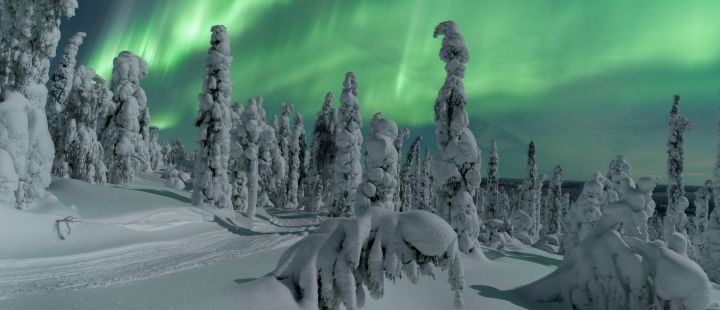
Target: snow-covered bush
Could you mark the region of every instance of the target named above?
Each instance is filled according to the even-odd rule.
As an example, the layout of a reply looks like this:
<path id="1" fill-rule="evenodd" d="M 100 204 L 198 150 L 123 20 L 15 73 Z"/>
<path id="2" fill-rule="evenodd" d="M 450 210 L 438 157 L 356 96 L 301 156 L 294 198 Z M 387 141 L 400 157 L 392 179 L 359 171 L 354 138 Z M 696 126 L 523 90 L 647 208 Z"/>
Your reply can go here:
<path id="1" fill-rule="evenodd" d="M 647 241 L 632 237 L 624 237 L 615 229 L 623 220 L 612 212 L 604 214 L 575 249 L 569 254 L 558 268 L 549 275 L 531 284 L 518 288 L 514 292 L 534 300 L 544 302 L 548 301 L 561 302 L 568 308 L 579 309 L 705 309 L 709 302 L 710 283 L 706 274 L 697 264 L 682 254 L 684 237 L 679 234 L 670 248 L 666 248 L 662 243 Z"/>
<path id="2" fill-rule="evenodd" d="M 140 108 L 145 106 L 147 102 L 144 90 L 140 86 L 139 81 L 147 75 L 147 63 L 136 55 L 127 51 L 123 51 L 113 60 L 113 72 L 111 86 L 116 110 L 102 134 L 101 141 L 104 148 L 105 162 L 109 172 L 108 181 L 114 184 L 129 184 L 134 178 L 137 167 L 142 166 L 137 162 L 141 160 L 138 153 L 142 139 L 140 132 L 139 116 Z"/>
<path id="3" fill-rule="evenodd" d="M 230 68 L 232 60 L 230 53 L 230 43 L 226 28 L 222 24 L 211 27 L 212 34 L 210 42 L 211 45 L 207 52 L 205 73 L 203 81 L 203 90 L 199 97 L 200 105 L 195 124 L 199 132 L 199 136 L 193 176 L 194 186 L 192 198 L 193 204 L 197 206 L 207 205 L 227 209 L 232 207 L 231 199 L 232 191 L 228 178 L 228 166 L 230 147 L 230 133 L 231 125 L 229 106 L 232 86 Z"/>
<path id="4" fill-rule="evenodd" d="M 305 196 L 306 200 L 305 206 L 306 210 L 315 211 L 322 209 L 325 205 L 325 201 L 328 197 L 331 188 L 330 183 L 333 177 L 333 173 L 332 169 L 337 149 L 335 143 L 335 134 L 336 112 L 332 105 L 333 93 L 327 92 L 323 105 L 321 109 L 317 114 L 313 134 L 308 171 L 308 179 Z"/>
<path id="5" fill-rule="evenodd" d="M 0 200 L 7 201 L 9 205 L 22 209 L 31 201 L 41 196 L 51 180 L 51 170 L 54 154 L 53 144 L 48 128 L 46 112 L 46 103 L 48 96 L 46 84 L 49 78 L 50 59 L 54 57 L 60 37 L 59 27 L 62 17 L 72 17 L 78 5 L 76 0 L 37 1 L 15 0 L 2 0 L 0 4 L 0 168 L 5 172 L 0 183 Z M 10 173 L 11 166 L 15 173 Z"/>
<path id="6" fill-rule="evenodd" d="M 446 78 L 435 102 L 435 128 L 439 152 L 433 163 L 433 188 L 436 193 L 437 213 L 449 223 L 458 234 L 460 250 L 465 253 L 477 251 L 480 226 L 477 210 L 472 198 L 475 190 L 481 182 L 480 170 L 481 158 L 474 136 L 468 127 L 469 119 L 465 109 L 467 102 L 462 81 L 469 56 L 464 40 L 453 20 L 440 23 L 435 29 L 434 37 L 443 36 L 442 45 L 439 55 L 442 61 L 446 63 Z"/>
<path id="7" fill-rule="evenodd" d="M 346 309 L 356 309 L 364 305 L 366 288 L 372 298 L 378 299 L 383 296 L 385 278 L 395 281 L 404 274 L 415 284 L 420 275 L 431 275 L 433 267 L 448 269 L 450 286 L 455 294 L 455 305 L 461 308 L 464 277 L 462 262 L 457 245 L 457 237 L 452 228 L 440 218 L 426 211 L 416 210 L 401 213 L 381 208 L 371 208 L 366 212 L 353 219 L 343 218 L 331 219 L 323 223 L 319 229 L 292 246 L 284 253 L 272 275 L 291 289 L 302 307 L 309 309 L 336 309 L 342 303 Z"/>
<path id="8" fill-rule="evenodd" d="M 171 188 L 178 190 L 182 190 L 185 188 L 185 184 L 183 180 L 182 179 L 181 172 L 174 168 L 170 168 L 168 171 L 168 176 L 165 182 L 165 186 Z"/>
<path id="9" fill-rule="evenodd" d="M 392 142 L 397 138 L 398 130 L 396 123 L 391 120 L 384 118 L 381 113 L 376 113 L 371 121 L 370 128 L 366 142 L 366 151 L 364 155 L 364 172 L 361 185 L 356 196 L 355 212 L 359 214 L 371 207 L 380 207 L 392 210 L 396 209 L 394 205 L 394 199 L 398 181 L 395 177 L 398 163 L 398 155 L 397 151 Z"/>
<path id="10" fill-rule="evenodd" d="M 337 149 L 333 165 L 333 181 L 330 206 L 328 208 L 331 217 L 350 216 L 355 213 L 354 207 L 356 193 L 362 178 L 362 172 L 360 158 L 362 141 L 360 107 L 357 98 L 357 81 L 354 72 L 347 72 L 343 84 L 343 90 L 341 96 L 341 104 L 338 110 L 335 132 L 335 145 Z"/>

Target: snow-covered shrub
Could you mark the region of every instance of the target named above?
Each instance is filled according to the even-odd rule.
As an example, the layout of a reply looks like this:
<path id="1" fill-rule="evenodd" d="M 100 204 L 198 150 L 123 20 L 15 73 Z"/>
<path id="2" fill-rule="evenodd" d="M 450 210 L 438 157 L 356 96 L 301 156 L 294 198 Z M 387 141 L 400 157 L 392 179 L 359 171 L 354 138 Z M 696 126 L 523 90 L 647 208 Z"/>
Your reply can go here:
<path id="1" fill-rule="evenodd" d="M 660 243 L 631 237 L 623 237 L 615 228 L 623 221 L 613 213 L 605 213 L 587 235 L 554 272 L 538 281 L 516 289 L 514 292 L 537 301 L 559 301 L 569 308 L 578 309 L 703 309 L 709 304 L 710 283 L 706 274 L 697 264 L 682 254 L 683 240 L 682 234 L 671 248 L 679 249 L 678 253 Z"/>
<path id="2" fill-rule="evenodd" d="M 113 60 L 113 72 L 111 86 L 116 110 L 102 134 L 101 141 L 104 148 L 105 162 L 109 172 L 108 181 L 114 184 L 129 184 L 135 176 L 136 168 L 142 165 L 137 163 L 142 159 L 138 154 L 142 138 L 140 131 L 139 117 L 140 107 L 146 106 L 147 100 L 144 90 L 139 86 L 139 81 L 147 75 L 147 63 L 136 55 L 127 51 L 123 51 Z"/>
<path id="3" fill-rule="evenodd" d="M 333 177 L 333 173 L 332 169 L 337 149 L 335 143 L 335 134 L 336 112 L 332 105 L 333 93 L 327 92 L 323 105 L 321 109 L 317 114 L 313 134 L 308 171 L 308 179 L 305 196 L 306 200 L 305 206 L 306 210 L 315 211 L 322 209 L 325 205 L 325 201 L 328 197 L 331 188 L 330 183 Z"/>
<path id="4" fill-rule="evenodd" d="M 180 174 L 181 174 L 178 170 L 174 168 L 170 168 L 168 171 L 168 176 L 165 182 L 165 186 L 171 188 L 178 190 L 182 190 L 185 188 L 185 184 Z"/>
<path id="5" fill-rule="evenodd" d="M 474 136 L 468 127 L 469 120 L 465 107 L 467 102 L 462 81 L 469 56 L 464 40 L 453 20 L 440 23 L 435 29 L 434 37 L 443 36 L 442 45 L 439 55 L 442 61 L 446 63 L 446 78 L 435 102 L 435 128 L 439 152 L 433 163 L 433 188 L 436 193 L 437 213 L 449 223 L 458 234 L 460 250 L 465 253 L 477 250 L 480 225 L 477 210 L 472 198 L 475 190 L 481 182 L 480 170 L 481 158 Z"/>
<path id="6" fill-rule="evenodd" d="M 207 205 L 226 209 L 232 207 L 231 199 L 232 191 L 228 178 L 228 167 L 230 147 L 230 133 L 231 125 L 229 106 L 232 87 L 230 68 L 232 60 L 230 53 L 230 43 L 226 28 L 222 25 L 217 25 L 212 27 L 211 45 L 207 52 L 205 73 L 203 81 L 203 90 L 199 97 L 200 105 L 195 124 L 199 132 L 199 136 L 193 176 L 194 186 L 192 198 L 193 204 L 197 206 Z"/>
<path id="7" fill-rule="evenodd" d="M 455 294 L 455 305 L 461 308 L 464 277 L 462 262 L 457 245 L 457 236 L 451 227 L 440 218 L 426 211 L 416 210 L 401 213 L 381 208 L 372 208 L 355 218 L 343 218 L 331 219 L 323 223 L 319 229 L 292 246 L 284 253 L 272 275 L 291 289 L 302 307 L 310 309 L 336 309 L 342 303 L 346 309 L 356 309 L 364 305 L 366 288 L 372 298 L 379 299 L 384 295 L 384 279 L 395 280 L 405 274 L 414 284 L 422 274 L 431 274 L 433 267 L 448 269 L 450 286 Z"/>
<path id="8" fill-rule="evenodd" d="M 51 180 L 51 170 L 54 154 L 53 144 L 48 128 L 46 112 L 46 103 L 48 96 L 46 84 L 49 78 L 50 59 L 54 57 L 60 37 L 59 27 L 62 17 L 72 17 L 78 5 L 76 0 L 37 1 L 15 0 L 2 0 L 0 4 L 0 151 L 0 167 L 9 174 L 3 174 L 0 197 L 11 205 L 21 209 L 33 200 L 41 196 Z M 16 173 L 9 173 L 9 167 L 13 167 Z"/>
<path id="9" fill-rule="evenodd" d="M 329 215 L 333 217 L 350 216 L 355 213 L 354 207 L 356 193 L 362 178 L 362 172 L 360 158 L 362 141 L 360 107 L 357 98 L 357 80 L 354 72 L 347 72 L 343 84 L 343 90 L 341 96 L 341 104 L 338 110 L 335 132 L 335 145 L 337 149 L 333 165 L 333 180 L 330 206 L 328 204 Z"/>
<path id="10" fill-rule="evenodd" d="M 364 172 L 361 185 L 356 196 L 355 212 L 359 214 L 371 207 L 380 207 L 392 210 L 396 209 L 394 205 L 394 199 L 398 181 L 395 177 L 397 169 L 398 159 L 397 149 L 393 146 L 393 142 L 396 138 L 398 134 L 398 127 L 394 121 L 384 118 L 381 113 L 376 113 L 370 123 L 371 126 L 366 141 L 366 151 L 364 157 Z"/>

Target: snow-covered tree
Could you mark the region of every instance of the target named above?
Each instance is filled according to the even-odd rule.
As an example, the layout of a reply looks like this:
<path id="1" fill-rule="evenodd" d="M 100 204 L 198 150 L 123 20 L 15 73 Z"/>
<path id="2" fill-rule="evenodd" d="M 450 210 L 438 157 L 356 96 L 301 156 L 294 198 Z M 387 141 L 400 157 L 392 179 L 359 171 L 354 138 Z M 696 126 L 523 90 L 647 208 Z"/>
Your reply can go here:
<path id="1" fill-rule="evenodd" d="M 527 176 L 526 178 L 520 187 L 521 210 L 530 216 L 531 221 L 528 233 L 529 240 L 532 244 L 539 239 L 542 222 L 540 213 L 540 209 L 542 200 L 542 188 L 544 180 L 544 176 L 538 176 L 537 171 L 537 167 L 535 157 L 535 145 L 533 140 L 528 146 Z M 521 239 L 523 242 L 529 241 Z"/>
<path id="2" fill-rule="evenodd" d="M 276 180 L 279 187 L 284 190 L 278 192 L 281 196 L 277 199 L 282 204 L 275 207 L 292 208 L 298 207 L 297 206 L 296 198 L 289 197 L 290 185 L 289 183 L 290 179 L 292 160 L 290 155 L 291 139 L 292 132 L 290 126 L 290 116 L 294 108 L 292 104 L 282 102 L 280 108 L 281 114 L 276 127 L 275 134 L 278 145 L 278 149 L 287 166 L 287 174 Z"/>
<path id="3" fill-rule="evenodd" d="M 501 215 L 502 211 L 498 210 L 499 180 L 499 158 L 496 141 L 492 138 L 489 148 L 489 157 L 487 172 L 485 192 L 486 204 L 487 208 L 485 210 L 485 219 L 496 219 L 494 218 L 505 220 Z"/>
<path id="4" fill-rule="evenodd" d="M 602 215 L 601 206 L 601 202 L 605 194 L 604 188 L 612 183 L 599 173 L 595 173 L 591 179 L 584 184 L 582 191 L 577 199 L 573 204 L 564 220 L 564 240 L 562 243 L 565 255 L 569 255 L 580 242 L 584 238 L 587 236 L 592 228 Z"/>
<path id="5" fill-rule="evenodd" d="M 0 4 L 0 169 L 3 173 L 0 179 L 0 200 L 19 209 L 25 208 L 27 204 L 42 195 L 46 187 L 50 184 L 54 150 L 47 123 L 46 106 L 48 95 L 46 84 L 49 78 L 50 59 L 54 57 L 60 37 L 59 29 L 61 18 L 73 16 L 78 4 L 76 0 L 33 1 L 19 0 L 2 0 Z"/>
<path id="6" fill-rule="evenodd" d="M 627 159 L 625 155 L 617 155 L 615 159 L 611 160 L 608 171 L 607 178 L 614 184 L 619 186 L 620 181 L 626 177 L 631 175 L 631 166 Z M 621 194 L 616 190 L 616 186 L 609 186 L 605 188 L 606 193 L 605 198 L 602 203 L 601 209 L 603 209 L 610 203 L 619 200 Z"/>
<path id="7" fill-rule="evenodd" d="M 418 160 L 419 158 L 419 149 L 421 138 L 421 136 L 417 136 L 410 145 L 408 152 L 400 170 L 398 187 L 397 191 L 400 193 L 395 196 L 400 198 L 396 200 L 395 210 L 400 211 L 406 211 L 419 208 L 413 203 L 418 200 L 414 197 L 418 194 L 415 190 L 418 186 L 413 181 L 413 179 L 417 179 L 418 168 L 420 164 Z"/>
<path id="8" fill-rule="evenodd" d="M 397 150 L 393 145 L 393 141 L 397 138 L 398 130 L 396 123 L 383 117 L 381 113 L 376 113 L 371 121 L 371 126 L 366 141 L 366 150 L 364 156 L 364 172 L 361 185 L 356 197 L 355 212 L 360 214 L 371 207 L 380 207 L 392 210 L 395 210 L 394 202 L 395 192 L 397 188 L 398 181 L 395 177 L 398 163 L 398 155 Z"/>
<path id="9" fill-rule="evenodd" d="M 64 133 L 61 131 L 65 129 L 65 125 L 61 122 L 65 119 L 61 115 L 65 108 L 66 102 L 69 97 L 73 85 L 77 55 L 81 44 L 86 36 L 85 32 L 78 32 L 71 37 L 66 46 L 63 54 L 56 70 L 52 75 L 49 82 L 50 87 L 46 107 L 46 111 L 48 122 L 48 126 L 52 140 L 55 146 L 60 144 L 60 138 Z M 58 175 L 55 167 L 53 174 Z"/>
<path id="10" fill-rule="evenodd" d="M 552 176 L 549 183 L 548 190 L 543 209 L 542 210 L 543 225 L 542 230 L 542 235 L 551 234 L 561 232 L 562 226 L 562 207 L 563 199 L 562 186 L 564 179 L 563 171 L 560 165 L 553 167 Z"/>
<path id="11" fill-rule="evenodd" d="M 710 213 L 707 225 L 703 233 L 705 250 L 702 254 L 701 262 L 703 263 L 703 267 L 707 272 L 710 279 L 717 283 L 720 279 L 720 242 L 716 242 L 720 239 L 720 208 L 714 208 Z"/>
<path id="12" fill-rule="evenodd" d="M 70 177 L 92 183 L 105 183 L 107 171 L 104 161 L 104 152 L 102 144 L 98 141 L 96 128 L 97 122 L 97 112 L 106 95 L 105 82 L 92 70 L 81 65 L 75 73 L 72 88 L 61 115 L 57 118 L 59 124 L 73 124 L 69 128 L 73 128 L 73 135 L 60 135 L 56 146 L 55 171 L 58 167 L 63 170 L 62 174 L 67 173 Z"/>
<path id="13" fill-rule="evenodd" d="M 664 239 L 666 240 L 675 232 L 686 234 L 684 225 L 686 223 L 685 210 L 689 205 L 689 201 L 684 197 L 685 193 L 683 177 L 684 153 L 684 133 L 692 128 L 692 124 L 688 118 L 679 114 L 679 109 L 680 96 L 675 94 L 673 105 L 670 114 L 670 119 L 669 123 L 670 131 L 667 144 L 667 151 L 668 155 L 667 164 L 668 179 L 667 194 L 668 199 L 666 213 L 663 219 L 664 225 Z"/>
<path id="14" fill-rule="evenodd" d="M 703 235 L 708 223 L 709 205 L 710 201 L 712 198 L 711 192 L 712 180 L 707 180 L 705 184 L 697 189 L 694 194 L 694 205 L 695 209 L 693 215 L 688 218 L 687 228 L 688 238 L 693 247 L 690 250 L 690 257 L 705 267 L 702 258 L 706 250 L 705 241 Z"/>
<path id="15" fill-rule="evenodd" d="M 231 197 L 232 189 L 228 179 L 229 175 L 228 170 L 230 146 L 230 134 L 231 124 L 229 107 L 232 85 L 230 68 L 232 61 L 230 54 L 230 42 L 226 27 L 222 25 L 216 25 L 211 28 L 212 33 L 210 42 L 211 46 L 208 50 L 202 92 L 199 96 L 200 105 L 195 124 L 199 131 L 199 136 L 193 178 L 194 184 L 192 199 L 193 204 L 197 206 L 207 205 L 228 209 L 232 207 Z"/>
<path id="16" fill-rule="evenodd" d="M 261 183 L 259 198 L 259 206 L 266 207 L 280 207 L 285 203 L 284 199 L 286 191 L 287 169 L 287 164 L 281 154 L 278 145 L 275 128 L 266 124 L 263 121 L 258 144 L 259 171 Z M 261 115 L 265 113 L 262 107 L 262 101 L 258 99 L 258 109 Z"/>
<path id="17" fill-rule="evenodd" d="M 170 146 L 170 150 L 168 154 L 167 162 L 168 166 L 174 167 L 180 170 L 187 170 L 188 166 L 186 152 L 181 140 L 177 137 L 172 140 Z"/>
<path id="18" fill-rule="evenodd" d="M 140 86 L 139 81 L 147 75 L 147 63 L 132 52 L 123 51 L 113 60 L 113 73 L 111 87 L 116 110 L 102 134 L 102 144 L 104 148 L 105 162 L 109 171 L 108 182 L 115 184 L 129 184 L 135 176 L 136 168 L 141 165 L 136 162 L 140 159 L 138 152 L 142 139 L 140 132 L 139 116 L 140 108 L 146 105 L 147 99 L 144 91 Z"/>
<path id="19" fill-rule="evenodd" d="M 259 110 L 258 101 L 263 99 L 258 97 L 249 100 L 246 106 L 240 116 L 240 122 L 236 124 L 237 126 L 233 131 L 232 139 L 237 151 L 242 151 L 235 159 L 235 165 L 231 170 L 237 182 L 233 182 L 233 202 L 235 209 L 245 212 L 252 221 L 255 216 L 260 189 L 259 160 L 259 144 L 260 134 L 264 126 L 268 126 L 264 123 Z M 242 196 L 247 196 L 244 201 Z"/>
<path id="20" fill-rule="evenodd" d="M 164 169 L 164 164 L 162 147 L 158 142 L 160 130 L 157 126 L 150 126 L 148 132 L 149 130 L 149 143 L 148 147 L 150 158 L 151 169 L 154 171 Z"/>
<path id="21" fill-rule="evenodd" d="M 152 157 L 150 149 L 151 140 L 150 133 L 150 123 L 151 119 L 149 109 L 146 101 L 144 106 L 140 106 L 140 117 L 139 121 L 140 133 L 141 140 L 139 141 L 137 154 L 140 156 L 137 162 L 138 166 L 137 169 L 139 171 L 148 172 L 152 171 Z"/>
<path id="22" fill-rule="evenodd" d="M 335 143 L 335 134 L 336 112 L 332 105 L 333 93 L 327 92 L 323 105 L 321 109 L 317 114 L 313 134 L 308 171 L 308 180 L 306 190 L 306 200 L 305 209 L 311 211 L 317 211 L 324 207 L 327 198 L 331 188 L 330 183 L 333 178 L 333 165 L 337 149 Z"/>
<path id="23" fill-rule="evenodd" d="M 544 278 L 515 290 L 511 292 L 541 302 L 561 302 L 564 307 L 575 309 L 704 309 L 709 304 L 710 283 L 706 274 L 697 264 L 684 255 L 685 240 L 683 235 L 677 233 L 667 248 L 661 243 L 621 235 L 615 228 L 624 221 L 616 213 L 610 212 L 603 215 L 581 243 L 570 253 L 566 254 L 563 262 L 556 270 Z M 619 210 L 631 210 L 642 205 L 622 197 L 624 206 L 617 206 Z"/>
<path id="24" fill-rule="evenodd" d="M 397 137 L 393 143 L 396 150 L 398 154 L 398 159 L 402 158 L 402 153 L 405 141 L 406 141 L 410 134 L 409 128 L 399 128 Z M 401 205 L 400 191 L 398 187 L 395 193 L 394 201 L 395 209 L 399 208 Z M 395 179 L 400 181 L 400 175 L 401 165 L 399 162 L 397 166 L 397 170 L 395 173 Z"/>
<path id="25" fill-rule="evenodd" d="M 433 205 L 432 184 L 432 180 L 430 175 L 431 167 L 431 156 L 428 147 L 425 147 L 423 154 L 422 160 L 418 161 L 417 168 L 415 175 L 414 186 L 415 186 L 413 198 L 414 200 L 413 204 L 415 209 L 426 210 L 426 211 L 435 212 L 435 209 Z"/>
<path id="26" fill-rule="evenodd" d="M 433 162 L 433 188 L 436 193 L 437 213 L 449 223 L 458 234 L 460 250 L 465 253 L 477 251 L 480 226 L 477 209 L 473 201 L 474 192 L 481 182 L 480 170 L 481 158 L 474 136 L 468 127 L 469 119 L 465 109 L 467 102 L 462 81 L 469 56 L 464 40 L 453 20 L 440 23 L 435 29 L 434 37 L 443 36 L 442 45 L 439 55 L 442 61 L 446 63 L 445 69 L 447 76 L 435 102 L 435 129 L 439 151 L 438 155 Z"/>
<path id="27" fill-rule="evenodd" d="M 354 207 L 356 193 L 362 178 L 362 172 L 360 160 L 360 149 L 363 139 L 361 131 L 361 125 L 360 106 L 357 99 L 357 83 L 355 74 L 347 71 L 343 84 L 343 90 L 341 96 L 341 102 L 338 112 L 335 133 L 335 143 L 337 150 L 333 165 L 333 178 L 331 203 L 328 207 L 330 217 L 352 216 L 355 212 Z"/>
<path id="28" fill-rule="evenodd" d="M 295 127 L 290 138 L 289 153 L 290 162 L 288 164 L 289 175 L 288 173 L 287 198 L 285 208 L 289 208 L 294 209 L 299 207 L 300 198 L 301 173 L 303 173 L 304 167 L 305 153 L 304 128 L 300 114 L 296 112 L 294 123 Z"/>
<path id="29" fill-rule="evenodd" d="M 363 307 L 367 289 L 371 298 L 378 299 L 384 295 L 384 278 L 394 281 L 404 275 L 414 284 L 418 281 L 420 275 L 432 275 L 432 268 L 437 267 L 448 270 L 448 281 L 455 297 L 455 306 L 460 309 L 463 305 L 464 270 L 457 244 L 457 237 L 452 228 L 439 217 L 426 211 L 416 210 L 401 213 L 381 208 L 371 208 L 366 212 L 352 219 L 332 219 L 324 222 L 321 227 L 289 248 L 281 257 L 276 269 L 270 275 L 290 289 L 302 309 L 339 309 L 340 305 L 352 310 Z"/>
<path id="30" fill-rule="evenodd" d="M 298 169 L 298 202 L 301 203 L 305 202 L 305 197 L 306 189 L 308 186 L 309 155 L 305 127 L 303 122 L 302 115 L 296 111 L 294 123 L 294 139 L 298 146 L 298 160 L 299 164 Z"/>

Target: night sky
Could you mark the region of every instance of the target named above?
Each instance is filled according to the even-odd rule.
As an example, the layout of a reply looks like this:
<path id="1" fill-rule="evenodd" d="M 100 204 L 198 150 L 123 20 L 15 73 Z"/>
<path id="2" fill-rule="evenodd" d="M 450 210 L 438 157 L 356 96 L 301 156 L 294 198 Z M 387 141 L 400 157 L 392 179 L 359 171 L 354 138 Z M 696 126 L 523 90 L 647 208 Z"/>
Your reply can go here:
<path id="1" fill-rule="evenodd" d="M 110 76 L 113 58 L 122 50 L 133 51 L 149 63 L 149 76 L 141 82 L 148 95 L 153 124 L 161 128 L 161 141 L 180 136 L 187 146 L 193 147 L 197 132 L 192 125 L 197 109 L 206 52 L 212 24 L 225 24 L 232 39 L 234 100 L 245 103 L 248 97 L 262 95 L 270 113 L 277 113 L 280 102 L 292 102 L 304 117 L 309 129 L 327 91 L 334 91 L 338 99 L 345 71 L 355 71 L 359 82 L 359 98 L 365 122 L 378 110 L 424 139 L 434 150 L 433 104 L 444 77 L 443 63 L 437 58 L 441 40 L 431 37 L 436 23 L 455 19 L 465 37 L 471 55 L 465 80 L 471 127 L 483 152 L 493 137 L 498 140 L 501 177 L 523 177 L 527 142 L 535 140 L 540 173 L 549 173 L 554 165 L 562 164 L 568 179 L 585 180 L 595 171 L 606 172 L 610 160 L 617 154 L 627 154 L 636 176 L 654 173 L 664 178 L 668 115 L 674 93 L 682 94 L 681 111 L 696 124 L 686 139 L 686 177 L 690 184 L 698 184 L 711 176 L 718 138 L 715 133 L 716 110 L 720 100 L 720 1 L 633 1 L 629 0 L 573 1 L 549 0 L 438 1 L 234 0 L 80 0 L 76 17 L 62 23 L 63 42 L 78 30 L 88 32 L 78 63 L 88 65 L 106 78 Z"/>

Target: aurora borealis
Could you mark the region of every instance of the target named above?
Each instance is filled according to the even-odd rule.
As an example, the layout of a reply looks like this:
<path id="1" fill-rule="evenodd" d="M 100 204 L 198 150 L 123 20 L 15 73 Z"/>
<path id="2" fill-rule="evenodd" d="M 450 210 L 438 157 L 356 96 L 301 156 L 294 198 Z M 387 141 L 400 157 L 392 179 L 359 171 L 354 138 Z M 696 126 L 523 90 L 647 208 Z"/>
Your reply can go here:
<path id="1" fill-rule="evenodd" d="M 124 49 L 142 56 L 149 64 L 149 76 L 141 82 L 148 95 L 154 125 L 161 127 L 161 140 L 178 136 L 191 147 L 197 135 L 192 123 L 196 113 L 206 50 L 212 24 L 226 24 L 232 40 L 234 100 L 242 102 L 261 94 L 270 113 L 276 113 L 281 102 L 293 102 L 310 127 L 327 91 L 339 92 L 345 71 L 355 71 L 359 82 L 359 98 L 365 121 L 378 111 L 424 137 L 433 150 L 433 104 L 444 77 L 443 65 L 437 55 L 441 42 L 431 36 L 435 25 L 442 20 L 455 19 L 464 35 L 471 55 L 465 80 L 472 128 L 483 151 L 492 137 L 498 140 L 501 177 L 523 177 L 527 143 L 532 139 L 536 143 L 539 168 L 541 173 L 549 173 L 554 165 L 561 163 L 569 179 L 585 180 L 595 171 L 606 172 L 608 163 L 617 154 L 627 154 L 636 176 L 653 173 L 664 177 L 668 113 L 674 93 L 682 94 L 681 111 L 696 124 L 686 140 L 686 176 L 690 184 L 697 184 L 711 176 L 718 139 L 715 134 L 716 109 L 720 101 L 720 1 L 639 1 L 619 0 L 597 1 L 538 1 L 500 0 L 426 1 L 242 0 L 107 0 L 103 1 L 81 0 L 76 16 L 63 24 L 63 42 L 77 30 L 89 33 L 78 60 L 108 78 L 114 57 Z"/>

